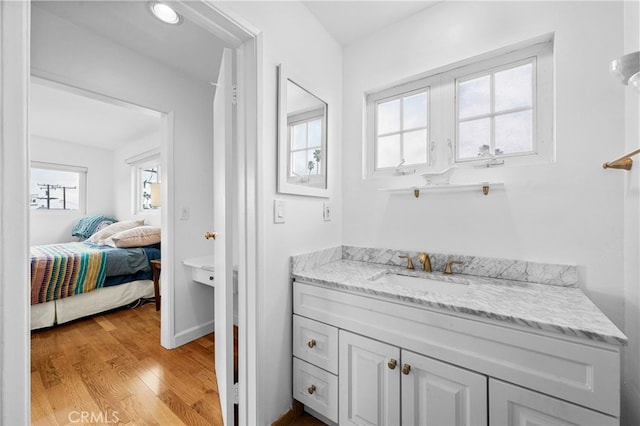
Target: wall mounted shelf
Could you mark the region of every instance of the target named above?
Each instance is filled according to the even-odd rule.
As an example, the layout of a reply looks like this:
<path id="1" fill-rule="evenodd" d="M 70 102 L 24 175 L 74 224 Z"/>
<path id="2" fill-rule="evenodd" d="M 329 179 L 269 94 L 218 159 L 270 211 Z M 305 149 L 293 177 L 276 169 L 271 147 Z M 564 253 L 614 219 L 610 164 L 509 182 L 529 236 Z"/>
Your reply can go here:
<path id="1" fill-rule="evenodd" d="M 396 193 L 412 193 L 417 199 L 423 192 L 452 192 L 480 190 L 484 195 L 488 195 L 491 189 L 497 189 L 504 188 L 504 183 L 496 182 L 480 182 L 478 183 L 452 184 L 432 185 L 417 187 L 418 186 L 401 188 L 381 188 L 380 191 Z"/>

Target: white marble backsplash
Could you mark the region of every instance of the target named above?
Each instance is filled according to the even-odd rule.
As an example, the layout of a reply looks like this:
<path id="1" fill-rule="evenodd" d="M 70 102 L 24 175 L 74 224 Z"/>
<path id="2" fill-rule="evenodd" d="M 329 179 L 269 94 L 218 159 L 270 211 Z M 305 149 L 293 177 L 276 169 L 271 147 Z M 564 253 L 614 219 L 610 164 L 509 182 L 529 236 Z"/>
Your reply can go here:
<path id="1" fill-rule="evenodd" d="M 433 271 L 442 272 L 448 260 L 463 261 L 462 265 L 456 264 L 451 266 L 454 273 L 474 276 L 553 285 L 569 287 L 578 287 L 577 267 L 573 265 L 547 264 L 515 260 L 436 253 L 429 253 Z M 416 251 L 345 246 L 340 246 L 307 254 L 298 255 L 291 258 L 291 269 L 293 273 L 314 268 L 321 265 L 338 260 L 345 260 L 396 266 L 406 266 L 408 260 L 398 257 L 402 255 L 410 255 L 416 270 L 421 270 L 422 266 L 418 260 L 420 253 Z"/>

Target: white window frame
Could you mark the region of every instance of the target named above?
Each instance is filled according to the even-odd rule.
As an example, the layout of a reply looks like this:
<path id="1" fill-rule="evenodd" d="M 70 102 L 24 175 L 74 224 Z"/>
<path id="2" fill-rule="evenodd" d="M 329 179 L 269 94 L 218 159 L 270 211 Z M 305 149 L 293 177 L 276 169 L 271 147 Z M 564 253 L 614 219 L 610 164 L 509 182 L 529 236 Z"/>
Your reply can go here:
<path id="1" fill-rule="evenodd" d="M 62 214 L 85 215 L 87 210 L 87 175 L 88 171 L 87 167 L 70 165 L 65 164 L 34 161 L 30 161 L 30 177 L 32 168 L 39 169 L 60 171 L 78 173 L 78 182 L 79 206 L 77 210 L 69 209 L 30 209 L 31 212 L 35 212 L 47 214 Z"/>
<path id="2" fill-rule="evenodd" d="M 161 183 L 161 156 L 160 149 L 155 149 L 143 153 L 125 160 L 127 164 L 131 166 L 131 205 L 133 214 L 159 214 L 160 207 L 143 208 L 143 200 L 141 171 L 152 166 L 157 168 L 157 175 L 158 183 Z"/>
<path id="3" fill-rule="evenodd" d="M 388 177 L 425 172 L 440 171 L 452 166 L 465 168 L 486 166 L 490 160 L 485 158 L 457 160 L 457 80 L 473 78 L 530 61 L 534 62 L 533 92 L 533 152 L 506 154 L 497 156 L 498 161 L 506 166 L 514 166 L 555 163 L 554 110 L 554 35 L 550 34 L 445 66 L 419 75 L 381 90 L 365 93 L 366 121 L 366 134 L 363 142 L 364 178 Z M 428 107 L 429 114 L 428 129 L 428 150 L 427 163 L 418 167 L 413 166 L 375 170 L 376 135 L 375 131 L 376 121 L 376 102 L 404 94 L 423 86 L 429 86 Z"/>
<path id="4" fill-rule="evenodd" d="M 503 53 L 494 55 L 490 58 L 457 68 L 445 74 L 446 85 L 448 93 L 444 95 L 447 103 L 451 102 L 447 107 L 454 111 L 454 116 L 450 127 L 447 132 L 453 135 L 453 158 L 448 159 L 450 164 L 475 166 L 487 163 L 487 158 L 459 159 L 458 152 L 457 81 L 463 81 L 494 73 L 529 63 L 533 63 L 532 100 L 532 152 L 502 154 L 496 157 L 499 161 L 504 161 L 506 165 L 525 165 L 555 162 L 555 144 L 553 130 L 553 40 L 547 40 Z"/>
<path id="5" fill-rule="evenodd" d="M 432 131 L 432 123 L 435 117 L 435 113 L 432 107 L 432 87 L 438 80 L 433 77 L 428 77 L 406 83 L 399 84 L 389 88 L 376 92 L 370 94 L 366 96 L 366 105 L 367 123 L 365 147 L 366 157 L 366 164 L 365 168 L 367 176 L 387 176 L 411 174 L 428 170 L 432 167 L 434 162 L 433 151 L 433 145 L 431 137 Z M 406 165 L 400 165 L 392 167 L 376 168 L 377 138 L 377 106 L 381 103 L 387 102 L 422 92 L 427 91 L 427 129 L 426 163 Z M 405 133 L 404 129 L 397 133 Z"/>

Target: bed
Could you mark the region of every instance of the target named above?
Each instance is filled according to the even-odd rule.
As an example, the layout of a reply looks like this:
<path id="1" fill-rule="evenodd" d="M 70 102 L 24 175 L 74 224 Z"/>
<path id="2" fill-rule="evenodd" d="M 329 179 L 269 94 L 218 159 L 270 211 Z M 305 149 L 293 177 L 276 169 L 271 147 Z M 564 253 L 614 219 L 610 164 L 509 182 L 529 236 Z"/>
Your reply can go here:
<path id="1" fill-rule="evenodd" d="M 52 326 L 133 303 L 141 299 L 154 297 L 154 288 L 152 278 L 151 260 L 160 259 L 160 229 L 141 225 L 142 221 L 129 221 L 127 222 L 115 222 L 92 234 L 88 239 L 82 241 L 36 246 L 31 247 L 31 330 Z"/>

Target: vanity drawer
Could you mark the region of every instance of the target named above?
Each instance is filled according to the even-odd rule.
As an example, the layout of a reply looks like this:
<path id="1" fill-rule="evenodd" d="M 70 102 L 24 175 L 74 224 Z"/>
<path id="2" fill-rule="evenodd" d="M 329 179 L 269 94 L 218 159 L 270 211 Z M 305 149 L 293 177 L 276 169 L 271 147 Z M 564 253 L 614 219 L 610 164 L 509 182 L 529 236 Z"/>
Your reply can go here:
<path id="1" fill-rule="evenodd" d="M 192 268 L 192 279 L 195 281 L 205 285 L 212 286 L 213 288 L 215 281 L 215 272 L 199 268 Z"/>
<path id="2" fill-rule="evenodd" d="M 297 357 L 326 370 L 334 374 L 338 374 L 338 329 L 332 326 L 297 315 L 293 315 L 293 354 Z"/>
<path id="3" fill-rule="evenodd" d="M 338 377 L 326 371 L 299 359 L 294 357 L 293 360 L 293 398 L 334 422 L 338 422 Z"/>

